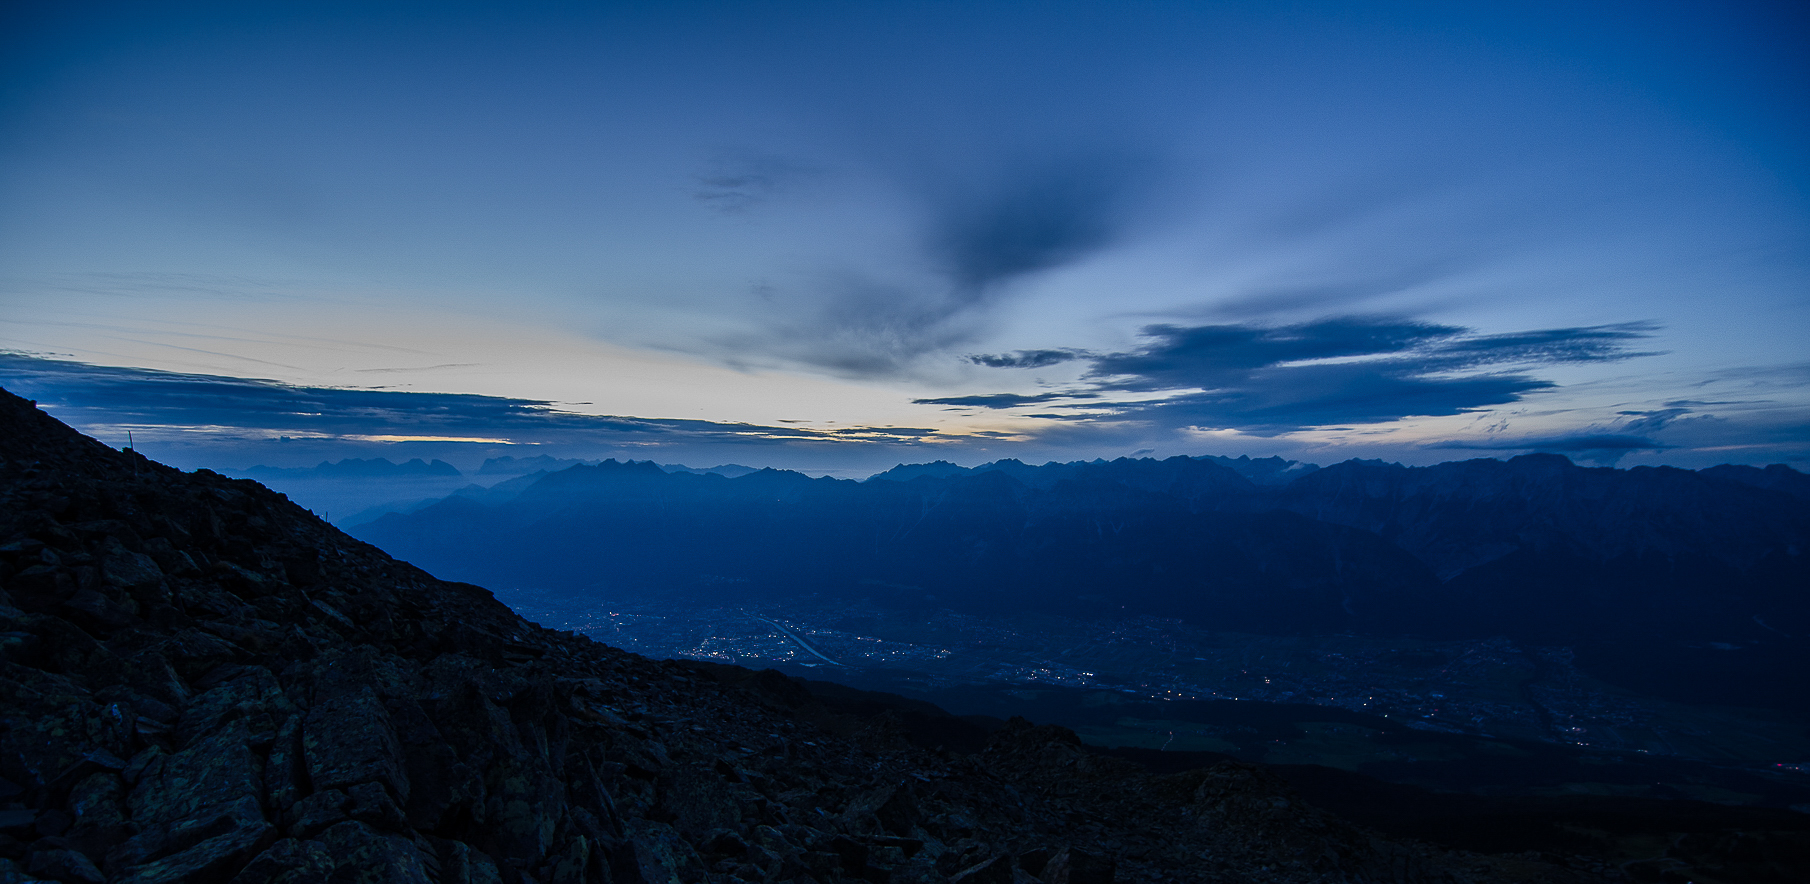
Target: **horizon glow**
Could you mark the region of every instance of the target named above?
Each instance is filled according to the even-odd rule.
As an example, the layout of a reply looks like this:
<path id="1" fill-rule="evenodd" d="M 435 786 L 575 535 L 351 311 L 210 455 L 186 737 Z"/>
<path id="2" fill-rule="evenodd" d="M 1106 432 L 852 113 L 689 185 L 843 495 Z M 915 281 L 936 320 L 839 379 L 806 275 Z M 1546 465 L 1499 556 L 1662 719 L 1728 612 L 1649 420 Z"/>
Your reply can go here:
<path id="1" fill-rule="evenodd" d="M 1546 449 L 1598 464 L 1810 463 L 1810 12 L 1772 4 L 1153 6 L 880 4 L 524 6 L 520 9 L 21 3 L 0 17 L 0 382 L 87 431 L 131 430 L 178 465 L 293 465 L 350 456 L 441 457 L 463 465 L 508 452 L 764 465 L 855 475 L 910 461 L 1069 460 L 1137 454 L 1271 454 L 1319 463 L 1365 456 L 1414 463 Z M 331 405 L 371 391 L 423 395 L 300 423 L 271 416 L 208 377 L 280 400 L 296 387 Z"/>

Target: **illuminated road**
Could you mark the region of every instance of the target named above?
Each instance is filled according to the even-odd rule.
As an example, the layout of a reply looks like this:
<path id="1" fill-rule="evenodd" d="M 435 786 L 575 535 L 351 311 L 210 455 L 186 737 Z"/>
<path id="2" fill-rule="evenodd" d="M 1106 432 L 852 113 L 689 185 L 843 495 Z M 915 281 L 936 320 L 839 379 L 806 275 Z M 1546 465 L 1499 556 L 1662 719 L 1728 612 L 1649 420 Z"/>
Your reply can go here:
<path id="1" fill-rule="evenodd" d="M 774 621 L 759 617 L 752 618 L 768 624 L 779 630 L 806 651 L 827 663 L 839 666 L 844 665 L 828 657 L 809 644 L 804 638 L 789 628 Z"/>

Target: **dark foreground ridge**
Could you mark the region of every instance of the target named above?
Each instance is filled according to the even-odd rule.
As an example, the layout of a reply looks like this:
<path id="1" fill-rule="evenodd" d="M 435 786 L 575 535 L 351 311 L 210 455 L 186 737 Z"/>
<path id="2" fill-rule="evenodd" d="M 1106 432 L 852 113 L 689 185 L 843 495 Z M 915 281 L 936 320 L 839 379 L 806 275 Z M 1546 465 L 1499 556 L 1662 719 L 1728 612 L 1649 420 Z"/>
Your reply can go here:
<path id="1" fill-rule="evenodd" d="M 1071 731 L 1014 720 L 976 753 L 924 746 L 926 730 L 892 712 L 836 712 L 783 674 L 656 662 L 524 621 L 477 586 L 444 582 L 350 538 L 255 482 L 174 470 L 83 437 L 11 394 L 0 393 L 0 833 L 0 882 L 383 882 L 966 882 L 970 884 L 1259 881 L 1438 882 L 1623 880 L 1622 872 L 1523 856 L 1483 856 L 1386 839 L 1307 805 L 1266 768 L 1234 762 L 1164 775 L 1083 749 Z"/>

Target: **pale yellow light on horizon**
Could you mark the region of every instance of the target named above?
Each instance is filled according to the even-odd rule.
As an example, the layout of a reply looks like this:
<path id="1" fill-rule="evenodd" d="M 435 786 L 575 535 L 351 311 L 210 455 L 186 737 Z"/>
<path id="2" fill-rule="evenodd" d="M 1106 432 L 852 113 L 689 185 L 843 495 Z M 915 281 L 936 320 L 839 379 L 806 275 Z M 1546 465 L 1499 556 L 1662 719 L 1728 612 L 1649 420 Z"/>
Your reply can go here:
<path id="1" fill-rule="evenodd" d="M 911 403 L 915 392 L 899 382 L 842 378 L 777 368 L 736 369 L 697 355 L 632 347 L 545 323 L 545 317 L 518 320 L 470 312 L 400 308 L 353 298 L 183 300 L 178 297 L 89 298 L 53 311 L 36 311 L 0 318 L 0 347 L 94 364 L 270 380 L 301 386 L 465 394 L 549 401 L 558 411 L 589 415 L 698 420 L 826 431 L 852 427 L 929 427 L 956 435 L 1030 427 L 1023 418 L 998 413 L 978 414 Z"/>

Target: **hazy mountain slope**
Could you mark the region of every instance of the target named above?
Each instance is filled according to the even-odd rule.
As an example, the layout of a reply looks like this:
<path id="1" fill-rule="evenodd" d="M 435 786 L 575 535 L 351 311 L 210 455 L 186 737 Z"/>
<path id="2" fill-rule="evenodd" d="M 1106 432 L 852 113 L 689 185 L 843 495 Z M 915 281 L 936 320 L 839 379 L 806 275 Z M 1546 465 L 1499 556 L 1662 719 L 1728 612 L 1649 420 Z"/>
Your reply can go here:
<path id="1" fill-rule="evenodd" d="M 1701 475 L 1783 492 L 1802 500 L 1810 500 L 1810 477 L 1783 464 L 1773 464 L 1763 469 L 1750 466 L 1725 464 L 1698 471 Z"/>
<path id="2" fill-rule="evenodd" d="M 1411 552 L 1448 577 L 1519 548 L 1561 549 L 1587 559 L 1606 562 L 1628 554 L 1703 555 L 1737 568 L 1750 568 L 1771 551 L 1806 537 L 1810 511 L 1784 495 L 1679 469 L 1641 467 L 1630 470 L 1578 467 L 1559 455 L 1526 455 L 1507 461 L 1482 459 L 1418 468 L 1356 460 L 1328 467 L 1292 482 L 1276 501 L 1280 506 L 1319 520 L 1371 530 Z"/>
<path id="3" fill-rule="evenodd" d="M 1810 634 L 1810 507 L 1785 493 L 1677 469 L 1584 469 L 1554 455 L 1413 467 L 1356 461 L 1306 473 L 1285 486 L 1260 486 L 1211 459 L 1129 460 L 1032 466 L 1005 460 L 966 472 L 949 465 L 889 471 L 894 478 L 854 483 L 769 470 L 738 478 L 663 474 L 651 464 L 606 464 L 551 473 L 510 501 L 489 507 L 456 500 L 361 527 L 359 536 L 463 578 L 570 591 L 659 591 L 721 584 L 748 592 L 849 592 L 877 582 L 917 587 L 943 605 L 1007 607 L 1033 603 L 1084 613 L 1091 607 L 1185 617 L 1225 628 L 1292 631 L 1359 628 L 1382 631 L 1499 632 L 1543 638 L 1654 633 L 1717 642 Z"/>
<path id="4" fill-rule="evenodd" d="M 1029 487 L 1000 470 L 935 478 L 857 483 L 769 470 L 736 478 L 663 474 L 650 465 L 609 463 L 552 473 L 508 502 L 493 507 L 453 498 L 415 513 L 389 517 L 358 528 L 361 537 L 465 579 L 576 591 L 653 592 L 714 586 L 735 593 L 871 591 L 875 583 L 914 588 L 920 601 L 997 608 L 1032 604 L 1084 613 L 1110 603 L 1114 610 L 1188 616 L 1242 629 L 1400 628 L 1423 620 L 1437 609 L 1435 583 L 1418 561 L 1365 532 L 1311 522 L 1289 513 L 1250 514 L 1197 511 L 1197 501 L 1229 487 L 1231 495 L 1249 494 L 1252 485 L 1216 464 L 1195 462 L 1179 472 L 1148 461 L 1125 480 L 1085 465 L 1043 488 Z"/>
<path id="5" fill-rule="evenodd" d="M 1292 482 L 1273 503 L 1311 518 L 1374 532 L 1430 565 L 1479 619 L 1513 635 L 1599 636 L 1604 632 L 1659 633 L 1724 641 L 1766 637 L 1767 625 L 1798 636 L 1810 629 L 1810 506 L 1784 493 L 1674 468 L 1594 469 L 1579 467 L 1556 455 L 1528 455 L 1505 462 L 1484 459 L 1420 468 L 1356 461 L 1331 466 Z"/>

